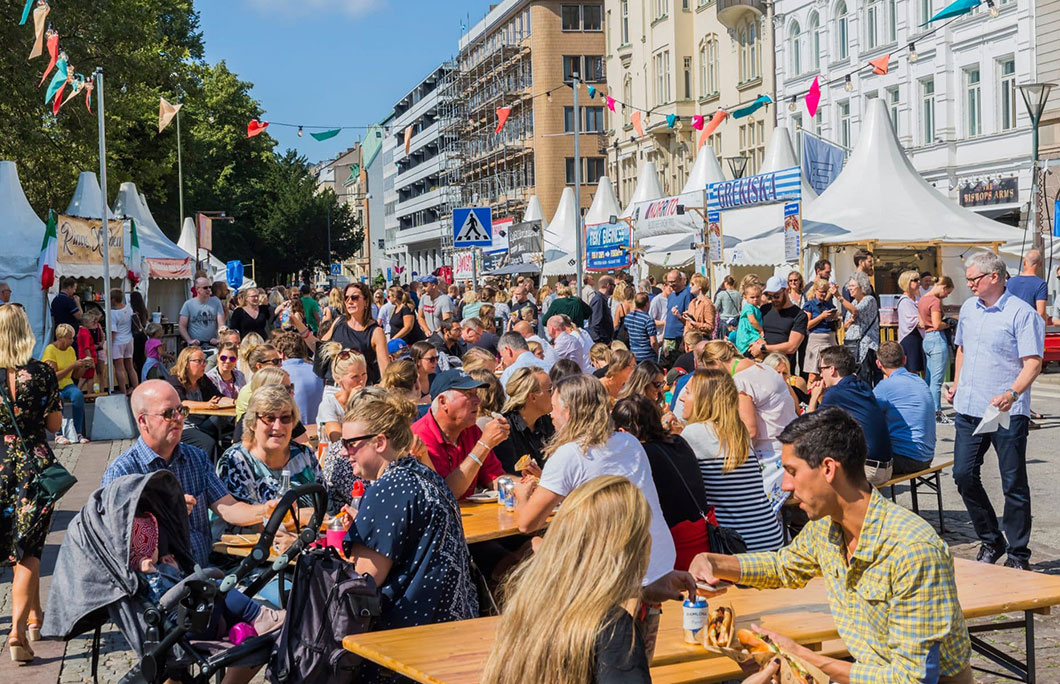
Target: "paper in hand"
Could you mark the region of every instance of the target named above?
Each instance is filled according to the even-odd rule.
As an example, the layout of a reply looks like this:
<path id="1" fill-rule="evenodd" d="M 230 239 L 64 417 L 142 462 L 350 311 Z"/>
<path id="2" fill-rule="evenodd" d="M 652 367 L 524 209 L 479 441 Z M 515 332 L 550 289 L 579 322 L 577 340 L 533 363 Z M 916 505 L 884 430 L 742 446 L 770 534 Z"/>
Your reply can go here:
<path id="1" fill-rule="evenodd" d="M 999 427 L 1006 429 L 1009 427 L 1010 417 L 1009 411 L 1003 411 L 991 404 L 986 409 L 980 423 L 973 432 L 973 435 L 978 435 L 996 432 Z"/>

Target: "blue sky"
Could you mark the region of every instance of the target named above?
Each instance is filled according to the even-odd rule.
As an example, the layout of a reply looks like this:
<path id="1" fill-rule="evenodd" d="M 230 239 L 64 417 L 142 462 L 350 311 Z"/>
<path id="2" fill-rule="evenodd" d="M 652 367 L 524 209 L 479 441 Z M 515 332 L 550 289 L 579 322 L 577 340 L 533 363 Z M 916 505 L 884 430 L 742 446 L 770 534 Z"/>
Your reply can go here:
<path id="1" fill-rule="evenodd" d="M 194 4 L 200 15 L 208 62 L 224 61 L 244 80 L 254 84 L 252 95 L 264 106 L 266 120 L 307 125 L 366 125 L 379 121 L 399 99 L 443 60 L 456 54 L 461 22 L 470 13 L 472 25 L 484 16 L 489 0 L 200 0 Z M 319 143 L 306 134 L 299 139 L 295 128 L 269 127 L 269 133 L 278 140 L 278 151 L 293 147 L 313 161 L 333 157 L 357 140 L 358 131 L 345 131 L 331 140 Z"/>

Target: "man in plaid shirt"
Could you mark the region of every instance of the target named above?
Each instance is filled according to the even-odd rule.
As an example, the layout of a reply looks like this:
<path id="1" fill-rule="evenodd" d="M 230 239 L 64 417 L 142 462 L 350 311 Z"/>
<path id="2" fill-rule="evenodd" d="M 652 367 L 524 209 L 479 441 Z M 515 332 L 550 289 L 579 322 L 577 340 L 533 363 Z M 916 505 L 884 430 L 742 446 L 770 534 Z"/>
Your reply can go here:
<path id="1" fill-rule="evenodd" d="M 782 461 L 785 472 L 782 489 L 794 493 L 811 520 L 791 545 L 777 552 L 743 554 L 735 556 L 705 553 L 696 557 L 689 568 L 698 581 L 714 584 L 720 579 L 760 588 L 800 588 L 817 575 L 825 578 L 831 611 L 840 635 L 855 662 L 840 661 L 803 648 L 782 635 L 768 634 L 776 643 L 824 671 L 833 682 L 865 684 L 883 682 L 923 683 L 946 682 L 971 683 L 969 636 L 957 595 L 952 557 L 947 546 L 922 518 L 887 500 L 868 484 L 864 471 L 866 444 L 858 423 L 841 408 L 828 407 L 794 420 L 779 437 L 783 446 Z"/>

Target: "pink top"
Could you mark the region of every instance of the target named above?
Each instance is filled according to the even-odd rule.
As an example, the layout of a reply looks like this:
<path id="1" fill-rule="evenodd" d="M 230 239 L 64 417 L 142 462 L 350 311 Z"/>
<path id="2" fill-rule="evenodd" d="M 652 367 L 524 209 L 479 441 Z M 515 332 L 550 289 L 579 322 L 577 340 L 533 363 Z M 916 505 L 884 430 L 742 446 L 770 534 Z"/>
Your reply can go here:
<path id="1" fill-rule="evenodd" d="M 941 300 L 936 296 L 932 294 L 925 294 L 917 303 L 921 329 L 928 331 L 935 331 L 940 330 L 932 325 L 932 312 L 937 310 L 941 315 L 942 309 Z"/>
<path id="2" fill-rule="evenodd" d="M 159 350 L 162 345 L 162 341 L 154 338 L 149 338 L 145 344 L 145 357 L 153 358 L 160 362 L 162 361 L 161 354 Z"/>

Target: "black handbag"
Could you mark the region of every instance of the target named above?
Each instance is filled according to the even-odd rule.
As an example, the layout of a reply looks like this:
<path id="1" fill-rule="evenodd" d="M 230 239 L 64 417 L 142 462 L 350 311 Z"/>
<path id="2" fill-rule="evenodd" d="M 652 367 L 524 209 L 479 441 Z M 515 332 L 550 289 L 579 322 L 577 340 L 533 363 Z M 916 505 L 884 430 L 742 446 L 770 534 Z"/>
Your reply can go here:
<path id="1" fill-rule="evenodd" d="M 77 479 L 56 459 L 52 464 L 37 472 L 34 482 L 43 492 L 42 498 L 49 503 L 55 503 L 77 483 Z M 3 402 L 11 419 L 13 428 L 26 453 L 32 453 L 26 444 L 23 438 L 8 395 L 7 374 L 5 369 L 2 374 L 3 386 L 2 390 Z M 27 459 L 29 463 L 35 463 L 35 459 L 31 457 Z"/>
<path id="2" fill-rule="evenodd" d="M 676 466 L 667 457 L 662 458 L 672 467 L 699 514 L 706 523 L 708 542 L 710 552 L 728 555 L 747 553 L 748 549 L 745 541 L 737 531 L 712 523 L 710 517 L 699 506 L 687 483 Z"/>

